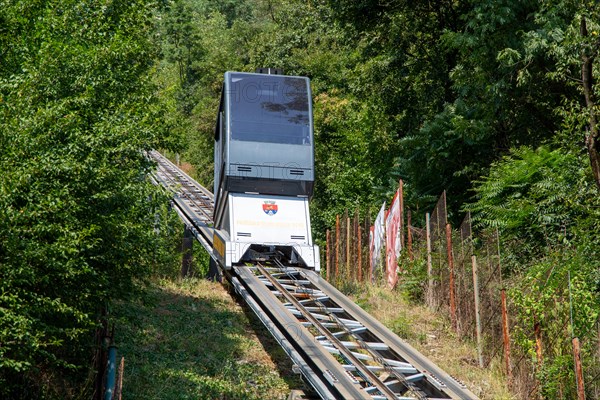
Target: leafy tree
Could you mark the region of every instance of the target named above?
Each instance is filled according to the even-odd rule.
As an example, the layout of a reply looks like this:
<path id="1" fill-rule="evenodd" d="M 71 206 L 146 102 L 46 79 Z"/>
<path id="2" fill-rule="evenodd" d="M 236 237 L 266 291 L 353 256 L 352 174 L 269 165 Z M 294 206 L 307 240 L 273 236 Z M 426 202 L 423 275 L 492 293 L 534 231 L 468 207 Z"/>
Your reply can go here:
<path id="1" fill-rule="evenodd" d="M 125 1 L 96 1 L 50 0 L 46 1 L 3 1 L 0 8 L 2 61 L 0 65 L 0 252 L 0 396 L 4 398 L 72 397 L 60 381 L 85 377 L 89 342 L 100 311 L 110 298 L 126 296 L 132 289 L 134 280 L 145 277 L 161 254 L 161 238 L 154 233 L 155 215 L 164 199 L 144 177 L 152 168 L 143 151 L 155 147 L 171 147 L 163 120 L 162 109 L 154 96 L 149 74 L 155 52 L 149 37 L 153 27 L 152 3 L 143 0 Z"/>
<path id="2" fill-rule="evenodd" d="M 597 74 L 597 6 L 594 2 L 556 1 L 390 1 L 232 1 L 221 7 L 207 1 L 176 0 L 198 13 L 198 19 L 190 13 L 180 13 L 191 36 L 188 80 L 176 83 L 175 59 L 169 57 L 167 43 L 161 71 L 167 72 L 163 88 L 176 92 L 179 126 L 186 133 L 189 149 L 185 155 L 198 169 L 198 177 L 209 186 L 211 178 L 212 131 L 223 71 L 230 69 L 252 71 L 257 67 L 280 67 L 288 74 L 310 76 L 312 84 L 316 142 L 316 186 L 312 209 L 315 237 L 322 237 L 326 226 L 331 226 L 336 214 L 360 205 L 363 213 L 390 195 L 400 177 L 405 180 L 411 208 L 428 208 L 445 188 L 448 192 L 452 217 L 457 217 L 463 203 L 472 202 L 467 208 L 477 214 L 479 228 L 498 227 L 503 233 L 503 264 L 511 271 L 514 287 L 526 294 L 527 283 L 535 289 L 521 299 L 519 319 L 529 322 L 526 308 L 544 306 L 535 296 L 561 303 L 565 288 L 533 286 L 547 276 L 540 272 L 565 257 L 579 262 L 596 257 L 600 243 L 597 195 L 583 153 L 591 154 L 590 143 L 596 143 L 593 126 L 596 108 L 593 77 Z M 574 261 L 562 266 L 551 279 L 560 282 L 568 270 L 581 286 L 576 296 L 584 306 L 578 310 L 586 327 L 595 314 L 582 309 L 596 306 L 597 265 L 587 261 L 578 272 Z M 568 365 L 564 353 L 547 364 L 546 377 Z M 591 78 L 586 89 L 581 78 L 581 65 L 590 65 Z M 551 324 L 552 316 L 546 316 L 548 327 L 558 335 L 559 327 Z M 547 384 L 544 392 L 551 398 L 557 392 Z M 563 386 L 572 377 L 560 374 Z M 235 4 L 236 12 L 227 11 L 228 4 Z"/>
<path id="3" fill-rule="evenodd" d="M 515 303 L 516 311 L 513 315 L 519 321 L 513 328 L 511 334 L 516 343 L 537 363 L 536 346 L 532 327 L 538 325 L 543 333 L 542 340 L 542 363 L 536 366 L 537 379 L 540 383 L 540 393 L 545 398 L 577 398 L 572 351 L 571 335 L 579 337 L 582 343 L 582 358 L 585 366 L 584 377 L 589 392 L 592 397 L 596 383 L 595 378 L 600 371 L 597 364 L 593 362 L 597 349 L 597 340 L 594 336 L 600 308 L 600 297 L 597 290 L 599 264 L 596 250 L 590 247 L 585 237 L 576 244 L 558 245 L 548 250 L 544 256 L 531 261 L 526 271 L 513 281 L 509 296 Z"/>
<path id="4" fill-rule="evenodd" d="M 581 168 L 581 158 L 561 150 L 551 150 L 545 146 L 534 150 L 523 147 L 514 150 L 507 156 L 492 165 L 489 175 L 477 183 L 475 190 L 477 200 L 465 208 L 473 212 L 478 228 L 497 228 L 501 231 L 504 242 L 510 249 L 510 253 L 519 256 L 515 261 L 515 267 L 526 264 L 528 260 L 541 254 L 550 246 L 560 243 L 569 243 L 585 233 L 580 229 L 598 217 L 597 212 L 591 206 L 598 203 L 597 197 L 590 182 L 588 170 Z"/>
<path id="5" fill-rule="evenodd" d="M 528 83 L 540 76 L 531 73 L 531 61 L 544 53 L 546 61 L 543 78 L 562 86 L 568 87 L 569 91 L 563 94 L 561 107 L 554 108 L 562 119 L 565 142 L 572 146 L 585 145 L 596 184 L 600 191 L 600 162 L 598 138 L 598 131 L 595 76 L 599 73 L 597 59 L 600 48 L 600 26 L 598 22 L 600 15 L 600 6 L 595 1 L 542 1 L 532 17 L 538 27 L 524 32 L 524 49 L 507 48 L 505 53 L 510 55 L 514 65 L 523 81 Z"/>

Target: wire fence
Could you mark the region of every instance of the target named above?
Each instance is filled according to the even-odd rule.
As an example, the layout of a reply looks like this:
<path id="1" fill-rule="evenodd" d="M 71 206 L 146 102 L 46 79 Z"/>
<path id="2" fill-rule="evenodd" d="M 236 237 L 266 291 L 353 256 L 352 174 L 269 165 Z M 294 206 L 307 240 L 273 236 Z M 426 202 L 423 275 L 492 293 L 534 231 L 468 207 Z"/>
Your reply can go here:
<path id="1" fill-rule="evenodd" d="M 501 364 L 509 387 L 516 396 L 525 399 L 540 399 L 548 397 L 541 391 L 543 375 L 541 369 L 543 363 L 567 357 L 573 368 L 556 379 L 561 381 L 554 392 L 563 398 L 600 398 L 600 321 L 597 325 L 597 332 L 587 335 L 582 343 L 570 336 L 569 321 L 561 294 L 564 288 L 556 288 L 556 296 L 550 296 L 544 306 L 557 320 L 551 326 L 544 326 L 527 318 L 511 296 L 511 282 L 503 278 L 501 241 L 497 230 L 474 231 L 470 213 L 466 214 L 460 225 L 455 230 L 448 222 L 445 191 L 431 212 L 425 215 L 425 227 L 412 226 L 412 212 L 407 209 L 401 248 L 404 256 L 399 259 L 400 276 L 404 270 L 403 263 L 425 265 L 420 294 L 422 301 L 432 309 L 448 317 L 452 326 L 459 336 L 473 342 L 477 348 L 477 363 L 482 369 L 494 364 Z M 338 286 L 350 282 L 358 283 L 366 281 L 382 284 L 386 283 L 384 266 L 371 265 L 369 234 L 371 222 L 368 216 L 360 220 L 358 210 L 351 215 L 347 211 L 337 218 L 335 227 L 327 231 L 327 241 L 325 254 L 326 278 Z M 585 356 L 583 365 L 576 355 L 578 345 Z M 580 381 L 586 384 L 585 389 L 579 385 Z"/>

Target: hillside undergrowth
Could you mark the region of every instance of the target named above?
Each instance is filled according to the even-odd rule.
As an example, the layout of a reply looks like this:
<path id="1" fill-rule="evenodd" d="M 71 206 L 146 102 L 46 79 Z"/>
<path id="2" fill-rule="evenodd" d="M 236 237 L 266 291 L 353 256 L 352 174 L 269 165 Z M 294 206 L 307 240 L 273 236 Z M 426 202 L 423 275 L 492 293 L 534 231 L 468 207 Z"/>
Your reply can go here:
<path id="1" fill-rule="evenodd" d="M 191 278 L 183 280 L 160 279 L 151 283 L 143 297 L 136 301 L 119 303 L 114 307 L 113 314 L 117 325 L 116 333 L 119 355 L 125 357 L 123 397 L 130 400 L 235 399 L 282 399 L 287 397 L 291 390 L 300 388 L 302 384 L 297 375 L 292 375 L 292 367 L 282 351 L 258 321 L 235 301 L 222 285 L 202 279 Z"/>

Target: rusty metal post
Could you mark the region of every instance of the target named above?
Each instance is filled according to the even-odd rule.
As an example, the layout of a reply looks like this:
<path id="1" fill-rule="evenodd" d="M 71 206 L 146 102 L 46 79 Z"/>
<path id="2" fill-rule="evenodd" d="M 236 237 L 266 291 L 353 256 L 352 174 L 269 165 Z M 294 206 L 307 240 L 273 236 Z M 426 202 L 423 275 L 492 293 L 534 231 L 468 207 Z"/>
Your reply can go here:
<path id="1" fill-rule="evenodd" d="M 328 228 L 326 231 L 326 252 L 325 250 L 326 256 L 326 280 L 330 282 L 330 255 L 331 257 L 330 248 L 330 231 Z"/>
<path id="2" fill-rule="evenodd" d="M 449 223 L 446 226 L 447 257 L 448 261 L 449 269 L 449 291 L 450 313 L 452 327 L 454 331 L 458 331 L 457 323 L 456 306 L 455 292 L 454 269 L 454 264 L 452 244 L 452 229 Z"/>
<path id="3" fill-rule="evenodd" d="M 584 380 L 582 366 L 580 350 L 580 340 L 576 337 L 572 339 L 573 346 L 573 350 L 575 366 L 578 400 L 585 400 Z"/>
<path id="4" fill-rule="evenodd" d="M 534 326 L 535 342 L 536 355 L 536 359 L 538 367 L 541 367 L 543 359 L 542 348 L 542 335 L 541 326 L 539 322 L 536 322 Z"/>
<path id="5" fill-rule="evenodd" d="M 474 299 L 475 310 L 476 330 L 478 360 L 480 368 L 484 367 L 482 340 L 481 310 L 480 305 L 479 283 L 477 263 L 476 256 L 472 254 L 472 271 L 473 277 Z"/>
<path id="6" fill-rule="evenodd" d="M 336 225 L 335 246 L 335 279 L 337 280 L 339 277 L 339 270 L 340 240 L 340 216 L 336 214 Z"/>
<path id="7" fill-rule="evenodd" d="M 359 252 L 358 248 L 360 245 L 359 229 L 360 225 L 359 218 L 359 210 L 360 209 L 356 208 L 354 217 L 353 222 L 353 239 L 352 241 L 353 245 L 352 258 L 353 268 L 353 272 L 352 277 L 354 281 L 358 281 L 358 256 Z"/>
<path id="8" fill-rule="evenodd" d="M 505 289 L 501 289 L 501 294 L 502 323 L 503 341 L 505 364 L 508 381 L 509 388 L 512 388 L 512 370 L 510 360 L 511 356 L 510 347 L 509 324 L 508 319 L 507 303 Z"/>
<path id="9" fill-rule="evenodd" d="M 358 270 L 358 281 L 361 282 L 363 281 L 362 260 L 362 243 L 363 245 L 362 236 L 362 228 L 359 223 L 358 228 L 358 244 L 357 248 Z"/>
<path id="10" fill-rule="evenodd" d="M 427 290 L 427 303 L 430 308 L 434 308 L 434 299 L 433 289 L 434 283 L 432 267 L 432 258 L 431 239 L 430 218 L 430 214 L 426 212 L 426 238 L 427 260 L 427 275 L 428 279 Z"/>
<path id="11" fill-rule="evenodd" d="M 412 244 L 412 240 L 411 223 L 412 225 L 411 218 L 411 211 L 410 208 L 407 212 L 407 248 L 409 259 L 410 261 L 414 261 L 414 258 Z"/>
<path id="12" fill-rule="evenodd" d="M 370 229 L 371 225 L 370 212 L 370 207 L 366 213 L 364 223 L 364 231 L 366 238 L 366 249 L 364 257 L 366 258 L 363 269 L 364 269 L 363 274 L 364 272 L 364 279 L 371 283 L 372 281 L 370 259 Z"/>

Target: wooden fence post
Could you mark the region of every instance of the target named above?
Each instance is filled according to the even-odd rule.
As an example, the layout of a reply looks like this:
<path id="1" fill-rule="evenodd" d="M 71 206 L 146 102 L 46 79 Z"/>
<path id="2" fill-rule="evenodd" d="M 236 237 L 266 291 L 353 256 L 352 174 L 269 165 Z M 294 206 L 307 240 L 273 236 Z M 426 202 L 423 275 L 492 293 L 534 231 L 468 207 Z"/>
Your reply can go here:
<path id="1" fill-rule="evenodd" d="M 512 370 L 510 360 L 511 356 L 510 351 L 510 344 L 509 327 L 507 305 L 505 289 L 501 289 L 501 294 L 502 321 L 503 340 L 506 372 L 507 373 L 508 383 L 509 388 L 512 388 Z"/>
<path id="2" fill-rule="evenodd" d="M 407 248 L 409 259 L 410 261 L 414 261 L 414 258 L 412 246 L 412 240 L 411 223 L 412 225 L 411 216 L 411 209 L 407 210 Z"/>
<path id="3" fill-rule="evenodd" d="M 454 264 L 452 244 L 452 229 L 450 224 L 446 224 L 446 232 L 447 252 L 447 256 L 449 268 L 449 290 L 450 312 L 451 321 L 452 327 L 454 331 L 458 331 L 457 323 L 456 306 L 455 292 L 454 271 Z"/>
<path id="4" fill-rule="evenodd" d="M 371 284 L 371 276 L 370 269 L 371 271 L 370 260 L 370 225 L 371 227 L 370 220 L 370 210 L 369 208 L 365 216 L 364 225 L 364 235 L 366 240 L 365 253 L 364 257 L 366 258 L 363 268 L 363 278 Z"/>
<path id="5" fill-rule="evenodd" d="M 578 400 L 585 400 L 584 380 L 581 359 L 580 348 L 580 344 L 579 339 L 576 337 L 572 339 L 575 368 L 577 388 Z"/>
<path id="6" fill-rule="evenodd" d="M 476 329 L 477 349 L 479 366 L 482 368 L 484 367 L 482 340 L 481 312 L 480 305 L 479 284 L 477 264 L 476 256 L 472 254 L 472 267 L 473 281 L 474 293 L 475 311 Z"/>
<path id="7" fill-rule="evenodd" d="M 117 381 L 115 387 L 115 392 L 113 398 L 115 400 L 121 400 L 122 396 L 122 388 L 124 369 L 124 357 L 121 357 L 120 365 L 119 366 L 117 376 Z"/>
<path id="8" fill-rule="evenodd" d="M 330 259 L 331 255 L 330 250 L 331 252 L 330 245 L 330 231 L 328 228 L 326 231 L 326 280 L 330 282 Z"/>
<path id="9" fill-rule="evenodd" d="M 359 223 L 358 228 L 358 245 L 357 249 L 358 269 L 358 282 L 362 282 L 363 278 L 362 263 L 362 228 Z"/>
<path id="10" fill-rule="evenodd" d="M 543 361 L 542 348 L 542 337 L 541 326 L 539 322 L 536 322 L 534 326 L 535 341 L 536 357 L 538 368 L 541 367 L 542 361 Z"/>
<path id="11" fill-rule="evenodd" d="M 352 274 L 351 273 L 351 222 L 350 217 L 346 217 L 346 252 L 346 265 L 345 270 L 346 280 L 350 280 Z"/>
<path id="12" fill-rule="evenodd" d="M 403 181 L 404 180 L 400 179 L 399 184 L 399 193 L 400 223 L 399 228 L 400 236 L 399 234 L 400 242 L 400 248 L 403 249 L 404 247 L 404 209 L 403 188 Z"/>
<path id="13" fill-rule="evenodd" d="M 359 252 L 358 248 L 360 245 L 359 226 L 360 228 L 359 216 L 360 218 L 359 210 L 360 209 L 356 208 L 354 217 L 353 222 L 353 238 L 352 242 L 353 244 L 352 261 L 353 267 L 352 279 L 357 282 L 358 278 L 358 268 L 359 270 L 358 261 L 358 256 Z"/>
<path id="14" fill-rule="evenodd" d="M 427 274 L 428 278 L 427 293 L 427 303 L 430 308 L 434 308 L 433 291 L 434 282 L 433 278 L 432 263 L 431 235 L 430 222 L 430 214 L 426 212 L 426 237 L 427 259 Z"/>
<path id="15" fill-rule="evenodd" d="M 339 266 L 340 244 L 340 219 L 339 215 L 336 215 L 336 225 L 335 246 L 335 279 L 337 280 L 339 277 Z"/>

